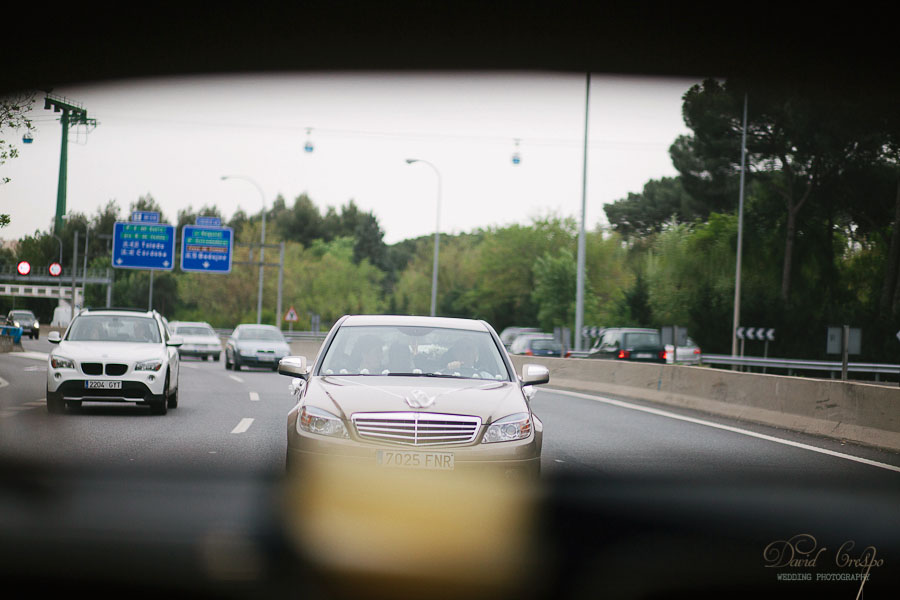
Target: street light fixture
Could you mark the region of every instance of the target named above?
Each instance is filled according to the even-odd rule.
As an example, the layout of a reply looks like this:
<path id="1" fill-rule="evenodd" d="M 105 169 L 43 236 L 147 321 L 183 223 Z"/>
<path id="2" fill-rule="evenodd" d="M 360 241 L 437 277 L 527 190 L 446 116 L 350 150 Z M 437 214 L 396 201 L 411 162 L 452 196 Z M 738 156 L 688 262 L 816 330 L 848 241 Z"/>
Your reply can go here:
<path id="1" fill-rule="evenodd" d="M 262 302 L 264 271 L 264 253 L 266 229 L 266 207 L 265 196 L 263 190 L 252 178 L 239 175 L 223 175 L 220 180 L 235 179 L 239 179 L 247 181 L 256 187 L 260 195 L 262 203 L 262 220 L 261 243 L 259 257 L 260 255 L 257 311 L 257 324 L 261 324 Z"/>
<path id="2" fill-rule="evenodd" d="M 441 191 L 441 175 L 438 169 L 431 162 L 421 159 L 407 158 L 405 163 L 410 164 L 418 162 L 426 164 L 434 170 L 437 176 L 438 185 L 436 215 L 436 222 L 434 242 L 434 256 L 433 261 L 432 284 L 430 311 L 432 317 L 436 315 L 437 280 L 438 272 L 439 243 Z"/>

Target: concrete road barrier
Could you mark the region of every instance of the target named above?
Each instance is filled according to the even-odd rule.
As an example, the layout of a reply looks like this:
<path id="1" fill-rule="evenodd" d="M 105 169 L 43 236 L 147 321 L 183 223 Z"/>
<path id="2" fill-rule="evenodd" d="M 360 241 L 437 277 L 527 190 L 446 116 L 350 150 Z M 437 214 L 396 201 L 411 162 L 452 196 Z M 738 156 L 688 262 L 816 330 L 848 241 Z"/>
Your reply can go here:
<path id="1" fill-rule="evenodd" d="M 550 386 L 566 390 L 625 396 L 673 406 L 678 406 L 752 422 L 893 450 L 900 451 L 900 392 L 897 388 L 870 384 L 739 372 L 702 367 L 632 363 L 612 360 L 543 358 L 512 356 L 518 372 L 526 362 L 546 365 L 551 371 Z"/>

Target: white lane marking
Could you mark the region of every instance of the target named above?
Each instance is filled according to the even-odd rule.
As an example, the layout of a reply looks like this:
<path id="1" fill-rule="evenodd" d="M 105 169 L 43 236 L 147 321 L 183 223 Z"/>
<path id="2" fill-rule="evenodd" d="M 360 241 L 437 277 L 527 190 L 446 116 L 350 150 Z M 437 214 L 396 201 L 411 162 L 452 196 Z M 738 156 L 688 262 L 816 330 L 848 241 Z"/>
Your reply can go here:
<path id="1" fill-rule="evenodd" d="M 254 420 L 253 418 L 243 418 L 239 423 L 231 432 L 233 434 L 238 434 L 246 432 L 252 424 Z"/>
<path id="2" fill-rule="evenodd" d="M 14 356 L 18 357 L 44 361 L 48 360 L 49 354 L 38 352 L 27 351 L 23 352 L 14 352 L 6 353 L 7 356 Z"/>
<path id="3" fill-rule="evenodd" d="M 48 367 L 44 366 L 30 366 L 22 369 L 23 371 L 27 372 L 42 371 L 46 371 Z"/>
<path id="4" fill-rule="evenodd" d="M 233 375 L 229 375 L 230 378 L 240 383 L 244 383 L 244 380 L 241 378 L 237 376 Z"/>
<path id="5" fill-rule="evenodd" d="M 199 368 L 195 365 L 194 365 L 182 363 L 181 362 L 180 367 L 191 369 L 195 369 Z"/>
<path id="6" fill-rule="evenodd" d="M 249 391 L 249 397 L 250 401 L 259 401 L 260 399 L 259 394 L 256 392 L 251 391 L 250 393 Z"/>
<path id="7" fill-rule="evenodd" d="M 39 407 L 47 405 L 46 404 L 46 399 L 42 399 L 24 403 L 27 406 Z"/>
<path id="8" fill-rule="evenodd" d="M 0 410 L 0 419 L 7 418 L 13 416 L 14 416 L 19 413 L 13 412 L 15 411 Z"/>
<path id="9" fill-rule="evenodd" d="M 9 385 L 7 381 L 2 378 L 0 378 L 0 388 L 5 387 Z"/>
<path id="10" fill-rule="evenodd" d="M 747 430 L 680 415 L 666 411 L 642 406 L 599 396 L 548 388 L 547 391 L 602 402 L 620 407 L 710 427 L 764 440 L 852 461 L 900 473 L 900 467 L 854 456 L 797 442 L 783 439 Z"/>

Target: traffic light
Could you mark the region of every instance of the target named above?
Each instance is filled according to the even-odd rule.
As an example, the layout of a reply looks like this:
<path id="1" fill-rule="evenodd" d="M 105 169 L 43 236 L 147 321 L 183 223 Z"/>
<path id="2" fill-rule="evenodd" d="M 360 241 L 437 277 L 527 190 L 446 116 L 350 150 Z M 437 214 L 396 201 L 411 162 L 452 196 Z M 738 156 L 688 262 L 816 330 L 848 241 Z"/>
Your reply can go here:
<path id="1" fill-rule="evenodd" d="M 22 260 L 17 265 L 17 270 L 18 274 L 22 276 L 28 276 L 31 272 L 31 264 L 27 261 Z"/>
<path id="2" fill-rule="evenodd" d="M 62 269 L 61 265 L 55 261 L 49 266 L 48 271 L 50 275 L 54 277 L 58 277 L 61 275 Z"/>

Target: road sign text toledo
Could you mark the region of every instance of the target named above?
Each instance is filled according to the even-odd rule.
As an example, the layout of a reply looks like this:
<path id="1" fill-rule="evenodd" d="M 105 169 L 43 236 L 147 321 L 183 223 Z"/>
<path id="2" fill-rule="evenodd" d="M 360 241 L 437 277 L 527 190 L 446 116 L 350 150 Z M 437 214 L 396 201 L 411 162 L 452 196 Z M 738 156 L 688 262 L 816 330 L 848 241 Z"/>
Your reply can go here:
<path id="1" fill-rule="evenodd" d="M 114 226 L 113 247 L 113 267 L 120 268 L 170 270 L 174 268 L 175 252 L 175 234 L 173 225 L 117 222 Z"/>
<path id="2" fill-rule="evenodd" d="M 230 273 L 232 264 L 232 248 L 233 232 L 232 228 L 193 226 L 185 225 L 182 230 L 181 270 L 189 272 Z"/>

